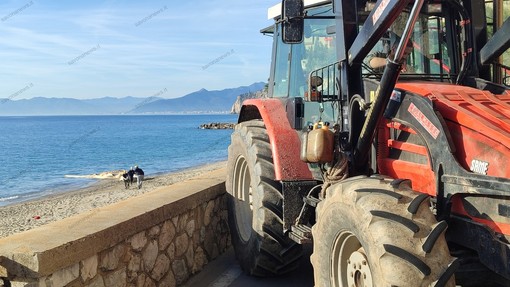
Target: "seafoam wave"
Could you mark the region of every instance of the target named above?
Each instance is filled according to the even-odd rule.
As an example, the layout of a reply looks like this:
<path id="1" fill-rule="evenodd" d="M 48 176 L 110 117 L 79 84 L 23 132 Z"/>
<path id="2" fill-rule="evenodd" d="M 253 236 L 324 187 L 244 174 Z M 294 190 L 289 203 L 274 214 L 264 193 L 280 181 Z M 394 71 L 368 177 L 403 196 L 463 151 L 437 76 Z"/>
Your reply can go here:
<path id="1" fill-rule="evenodd" d="M 21 197 L 19 196 L 9 196 L 7 197 L 0 197 L 0 202 L 4 202 L 18 199 Z"/>
<path id="2" fill-rule="evenodd" d="M 97 174 L 83 175 L 66 175 L 63 177 L 70 178 L 78 178 L 97 179 L 118 179 L 127 171 L 123 170 L 116 170 L 114 171 L 110 171 L 102 172 Z"/>

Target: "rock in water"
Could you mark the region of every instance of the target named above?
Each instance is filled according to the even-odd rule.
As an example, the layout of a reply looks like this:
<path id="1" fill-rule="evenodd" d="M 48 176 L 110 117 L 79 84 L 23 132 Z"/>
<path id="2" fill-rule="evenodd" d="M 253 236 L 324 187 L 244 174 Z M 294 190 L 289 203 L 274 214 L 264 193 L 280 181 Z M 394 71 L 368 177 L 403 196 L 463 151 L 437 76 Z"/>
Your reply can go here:
<path id="1" fill-rule="evenodd" d="M 233 129 L 235 125 L 234 123 L 207 123 L 199 126 L 200 129 Z"/>

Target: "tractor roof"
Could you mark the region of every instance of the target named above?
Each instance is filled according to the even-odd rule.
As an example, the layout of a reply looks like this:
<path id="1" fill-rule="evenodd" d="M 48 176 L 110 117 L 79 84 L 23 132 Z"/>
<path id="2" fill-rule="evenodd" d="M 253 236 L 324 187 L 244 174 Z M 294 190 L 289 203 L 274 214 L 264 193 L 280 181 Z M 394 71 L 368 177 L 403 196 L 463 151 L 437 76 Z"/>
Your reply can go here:
<path id="1" fill-rule="evenodd" d="M 268 19 L 273 19 L 281 17 L 282 9 L 281 3 L 280 3 L 273 6 L 268 9 Z M 331 3 L 331 0 L 304 0 L 304 4 L 305 8 L 315 6 L 321 5 L 322 4 Z"/>

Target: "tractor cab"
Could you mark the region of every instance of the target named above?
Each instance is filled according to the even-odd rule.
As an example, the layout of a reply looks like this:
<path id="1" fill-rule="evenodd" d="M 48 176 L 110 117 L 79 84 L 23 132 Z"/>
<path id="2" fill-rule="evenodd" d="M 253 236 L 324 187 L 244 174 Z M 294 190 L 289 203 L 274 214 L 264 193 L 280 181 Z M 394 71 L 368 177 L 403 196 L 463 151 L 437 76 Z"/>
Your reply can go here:
<path id="1" fill-rule="evenodd" d="M 275 20 L 272 66 L 270 75 L 269 96 L 275 98 L 290 98 L 290 101 L 298 102 L 297 109 L 303 109 L 299 104 L 302 100 L 309 102 L 304 109 L 303 118 L 291 120 L 298 129 L 306 128 L 308 123 L 321 119 L 332 122 L 337 121 L 339 116 L 337 112 L 329 107 L 331 103 L 337 104 L 343 100 L 344 122 L 347 121 L 347 101 L 354 95 L 349 95 L 350 90 L 368 100 L 371 94 L 364 87 L 360 80 L 354 79 L 356 74 L 361 74 L 360 78 L 380 81 L 382 76 L 387 58 L 395 52 L 401 38 L 409 13 L 407 6 L 389 27 L 381 32 L 381 36 L 372 42 L 355 46 L 351 43 L 351 50 L 358 53 L 354 62 L 346 58 L 349 48 L 342 52 L 345 41 L 367 31 L 362 25 L 376 6 L 375 2 L 356 1 L 356 15 L 352 17 L 355 24 L 349 30 L 350 35 L 345 35 L 335 17 L 332 1 L 305 1 L 302 12 L 298 12 L 301 22 L 297 25 L 288 25 L 285 20 L 293 17 L 282 13 L 282 4 L 269 8 L 268 17 Z M 462 47 L 454 47 L 446 28 L 448 19 L 442 15 L 449 12 L 443 10 L 441 4 L 429 4 L 420 12 L 411 36 L 409 46 L 411 50 L 403 66 L 401 80 L 419 80 L 449 82 L 455 82 L 459 74 Z M 301 35 L 298 40 L 285 39 L 284 35 Z M 320 79 L 321 86 L 313 86 L 313 79 Z M 347 83 L 349 78 L 354 78 L 351 89 Z M 373 65 L 374 58 L 383 64 Z M 460 42 L 461 33 L 456 31 L 455 33 Z M 338 33 L 344 35 L 341 39 L 337 37 Z M 321 116 L 317 113 L 322 109 Z M 343 129 L 348 130 L 347 124 Z M 323 103 L 322 105 L 312 103 Z"/>
<path id="2" fill-rule="evenodd" d="M 435 82 L 467 86 L 500 94 L 507 90 L 497 72 L 501 72 L 499 57 L 510 43 L 510 22 L 501 28 L 491 41 L 487 41 L 487 23 L 485 2 L 479 1 L 469 1 L 462 3 L 455 1 L 381 1 L 375 2 L 362 0 L 349 3 L 345 1 L 315 1 L 287 0 L 269 9 L 269 17 L 275 19 L 275 30 L 272 65 L 269 89 L 270 96 L 277 98 L 289 98 L 289 107 L 295 111 L 289 114 L 289 120 L 295 129 L 302 130 L 319 120 L 337 123 L 352 150 L 358 157 L 359 168 L 364 167 L 369 159 L 370 145 L 375 135 L 375 122 L 379 119 L 387 105 L 397 82 Z M 365 104 L 373 102 L 377 107 L 367 114 Z"/>

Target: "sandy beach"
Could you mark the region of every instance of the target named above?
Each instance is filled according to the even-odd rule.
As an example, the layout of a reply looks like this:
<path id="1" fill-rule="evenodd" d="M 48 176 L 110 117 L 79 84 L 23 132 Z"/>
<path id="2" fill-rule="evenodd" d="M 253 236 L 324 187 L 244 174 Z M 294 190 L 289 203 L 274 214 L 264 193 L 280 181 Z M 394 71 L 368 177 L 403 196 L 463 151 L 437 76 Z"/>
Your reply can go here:
<path id="1" fill-rule="evenodd" d="M 146 175 L 142 189 L 136 189 L 136 183 L 126 190 L 123 182 L 116 179 L 103 179 L 85 188 L 31 201 L 0 207 L 0 238 L 30 229 L 99 207 L 107 205 L 135 196 L 152 191 L 159 187 L 169 185 L 226 166 L 226 162 L 220 162 L 176 172 L 154 176 Z"/>

